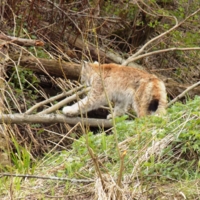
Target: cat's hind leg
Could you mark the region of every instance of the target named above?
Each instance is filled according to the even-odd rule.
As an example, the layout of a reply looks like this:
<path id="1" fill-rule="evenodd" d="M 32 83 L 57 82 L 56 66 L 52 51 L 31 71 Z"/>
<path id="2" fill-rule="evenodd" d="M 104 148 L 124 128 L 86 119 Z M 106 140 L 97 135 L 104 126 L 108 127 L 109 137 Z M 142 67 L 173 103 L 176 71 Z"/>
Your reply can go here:
<path id="1" fill-rule="evenodd" d="M 120 116 L 124 115 L 127 110 L 128 105 L 124 102 L 115 102 L 114 110 L 113 111 L 113 115 L 112 113 L 107 116 L 107 119 L 112 119 L 114 117 Z"/>

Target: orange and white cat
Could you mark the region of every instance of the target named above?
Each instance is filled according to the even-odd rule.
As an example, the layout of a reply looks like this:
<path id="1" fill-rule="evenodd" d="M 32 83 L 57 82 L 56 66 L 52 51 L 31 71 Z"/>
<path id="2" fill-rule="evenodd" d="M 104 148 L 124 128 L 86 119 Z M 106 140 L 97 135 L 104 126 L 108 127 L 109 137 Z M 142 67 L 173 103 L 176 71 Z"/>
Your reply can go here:
<path id="1" fill-rule="evenodd" d="M 108 104 L 108 100 L 114 103 L 113 116 L 119 116 L 124 115 L 126 111 L 130 108 L 134 109 L 138 117 L 146 116 L 155 112 L 157 114 L 166 114 L 167 97 L 166 90 L 164 83 L 157 76 L 148 73 L 142 70 L 131 67 L 123 66 L 115 64 L 99 64 L 98 62 L 90 63 L 84 62 L 82 66 L 81 77 L 81 83 L 91 87 L 91 89 L 85 98 L 71 106 L 67 106 L 63 108 L 63 113 L 68 116 L 82 114 Z M 108 114 L 107 119 L 112 118 L 112 114 Z"/>

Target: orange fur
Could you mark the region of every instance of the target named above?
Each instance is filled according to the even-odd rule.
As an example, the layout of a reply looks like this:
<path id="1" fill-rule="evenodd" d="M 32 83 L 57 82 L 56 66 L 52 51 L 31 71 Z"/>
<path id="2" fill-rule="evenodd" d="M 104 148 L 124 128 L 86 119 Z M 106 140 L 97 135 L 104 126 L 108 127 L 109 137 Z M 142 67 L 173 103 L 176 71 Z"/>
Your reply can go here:
<path id="1" fill-rule="evenodd" d="M 109 100 L 114 102 L 115 105 L 114 110 L 114 116 L 121 116 L 127 111 L 129 107 L 133 108 L 137 114 L 138 118 L 147 115 L 148 115 L 155 111 L 155 113 L 160 114 L 164 114 L 167 102 L 166 91 L 164 83 L 157 77 L 142 70 L 131 67 L 127 67 L 115 64 L 105 64 L 93 63 L 93 64 L 85 62 L 82 67 L 81 78 L 81 82 L 92 88 L 86 97 L 77 103 L 71 106 L 67 106 L 63 108 L 63 113 L 67 115 L 75 115 L 99 108 L 99 107 L 107 104 L 106 93 Z M 108 114 L 107 118 L 111 118 L 113 116 Z"/>

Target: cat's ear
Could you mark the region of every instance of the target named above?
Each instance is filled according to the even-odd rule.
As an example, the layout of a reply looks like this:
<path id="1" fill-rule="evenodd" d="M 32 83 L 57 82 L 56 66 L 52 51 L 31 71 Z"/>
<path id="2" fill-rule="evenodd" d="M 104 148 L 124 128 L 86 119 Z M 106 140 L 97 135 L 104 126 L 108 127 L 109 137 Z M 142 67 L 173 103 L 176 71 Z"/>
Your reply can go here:
<path id="1" fill-rule="evenodd" d="M 98 61 L 94 61 L 94 64 L 99 65 L 99 62 Z"/>
<path id="2" fill-rule="evenodd" d="M 93 69 L 92 67 L 88 62 L 84 61 L 83 61 L 82 65 L 81 76 L 81 82 L 82 84 L 86 84 L 87 86 L 91 86 L 91 82 L 92 78 L 91 77 L 93 73 L 92 74 Z"/>
<path id="3" fill-rule="evenodd" d="M 82 70 L 86 71 L 90 71 L 92 68 L 88 62 L 84 61 L 83 60 L 82 66 Z"/>

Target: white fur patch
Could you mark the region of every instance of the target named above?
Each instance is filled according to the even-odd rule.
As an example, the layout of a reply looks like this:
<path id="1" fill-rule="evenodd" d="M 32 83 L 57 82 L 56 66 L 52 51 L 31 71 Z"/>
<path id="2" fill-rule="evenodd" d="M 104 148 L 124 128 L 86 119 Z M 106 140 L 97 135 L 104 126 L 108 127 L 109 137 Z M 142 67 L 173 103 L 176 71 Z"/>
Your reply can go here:
<path id="1" fill-rule="evenodd" d="M 76 108 L 75 110 L 72 106 L 65 106 L 65 108 L 64 106 L 62 110 L 63 114 L 70 116 L 71 115 L 75 115 L 77 111 L 76 112 Z"/>

